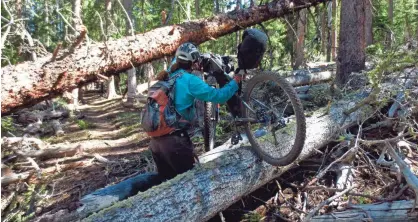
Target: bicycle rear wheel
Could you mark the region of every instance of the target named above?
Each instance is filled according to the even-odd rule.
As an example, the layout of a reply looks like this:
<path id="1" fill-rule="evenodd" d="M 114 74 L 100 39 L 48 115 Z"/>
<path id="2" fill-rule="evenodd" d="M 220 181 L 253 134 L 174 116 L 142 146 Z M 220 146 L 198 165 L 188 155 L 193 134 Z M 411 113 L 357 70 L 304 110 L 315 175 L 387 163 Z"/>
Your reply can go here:
<path id="1" fill-rule="evenodd" d="M 244 126 L 249 140 L 256 153 L 265 161 L 270 164 L 277 166 L 283 166 L 292 163 L 299 155 L 302 151 L 306 135 L 306 123 L 302 105 L 294 89 L 284 78 L 273 72 L 265 71 L 255 71 L 251 80 L 247 83 L 244 94 L 244 100 L 249 107 L 243 109 L 243 117 L 254 120 L 249 122 Z"/>

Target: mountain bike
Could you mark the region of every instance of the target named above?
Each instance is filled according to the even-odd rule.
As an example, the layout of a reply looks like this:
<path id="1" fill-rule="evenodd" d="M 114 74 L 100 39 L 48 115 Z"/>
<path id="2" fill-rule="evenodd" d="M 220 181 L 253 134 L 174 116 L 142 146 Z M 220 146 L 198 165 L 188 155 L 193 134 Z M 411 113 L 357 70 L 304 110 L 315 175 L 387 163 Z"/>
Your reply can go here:
<path id="1" fill-rule="evenodd" d="M 215 148 L 216 136 L 216 126 L 219 120 L 219 104 L 218 104 L 211 102 L 204 102 L 204 115 L 203 120 L 204 122 L 203 127 L 204 149 L 206 152 L 211 150 Z M 215 78 L 211 75 L 206 75 L 205 77 L 205 81 L 211 86 L 217 88 L 219 87 L 218 83 L 217 83 Z"/>
<path id="2" fill-rule="evenodd" d="M 272 165 L 278 166 L 282 166 L 290 164 L 298 157 L 302 150 L 304 145 L 306 134 L 306 123 L 302 105 L 293 87 L 282 77 L 276 72 L 259 70 L 249 71 L 241 70 L 243 73 L 243 80 L 239 86 L 239 90 L 231 100 L 239 101 L 234 105 L 239 106 L 239 113 L 235 112 L 233 122 L 235 130 L 231 138 L 231 144 L 236 145 L 242 138 L 239 128 L 244 127 L 247 136 L 252 148 L 263 160 Z M 214 148 L 217 121 L 219 120 L 219 114 L 217 104 L 205 103 L 204 128 L 205 151 L 207 151 Z M 224 74 L 221 78 L 218 71 L 217 76 L 209 69 L 205 78 L 208 82 L 211 77 L 215 77 L 218 84 L 210 84 L 215 87 L 222 86 L 233 78 L 228 75 Z M 222 70 L 225 74 L 226 60 L 223 58 Z M 231 113 L 234 108 L 228 101 L 228 108 Z M 220 82 L 223 78 L 226 82 Z"/>

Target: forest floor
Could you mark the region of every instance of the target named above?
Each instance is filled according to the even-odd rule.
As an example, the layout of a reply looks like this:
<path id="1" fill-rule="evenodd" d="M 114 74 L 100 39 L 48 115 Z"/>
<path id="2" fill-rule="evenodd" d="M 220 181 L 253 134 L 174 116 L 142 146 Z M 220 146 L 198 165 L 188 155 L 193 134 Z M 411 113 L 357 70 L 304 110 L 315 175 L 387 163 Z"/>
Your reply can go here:
<path id="1" fill-rule="evenodd" d="M 80 153 L 71 157 L 50 159 L 39 164 L 41 168 L 54 168 L 43 174 L 41 179 L 34 178 L 29 184 L 29 188 L 24 196 L 30 197 L 34 193 L 38 194 L 26 201 L 32 202 L 35 208 L 36 215 L 40 215 L 46 212 L 67 209 L 71 211 L 76 209 L 78 200 L 83 196 L 95 190 L 118 182 L 137 174 L 154 170 L 151 154 L 148 150 L 149 140 L 144 133 L 140 131 L 139 122 L 140 110 L 133 108 L 128 108 L 123 106 L 121 98 L 107 100 L 96 93 L 87 93 L 85 97 L 85 104 L 78 107 L 78 115 L 82 119 L 70 118 L 63 124 L 64 135 L 58 136 L 45 137 L 41 139 L 51 144 L 61 144 L 82 143 L 86 141 L 97 143 L 98 148 L 104 144 L 109 147 L 100 150 L 97 154 L 107 159 L 108 163 L 100 162 L 93 156 L 84 155 Z M 8 189 L 15 189 L 14 185 L 10 185 Z M 28 212 L 32 210 L 27 208 Z"/>
<path id="2" fill-rule="evenodd" d="M 85 104 L 78 107 L 76 115 L 61 121 L 63 126 L 64 134 L 59 136 L 43 136 L 42 140 L 51 144 L 66 146 L 76 143 L 90 143 L 90 147 L 99 148 L 97 152 L 86 154 L 81 151 L 74 156 L 61 158 L 49 159 L 38 163 L 42 171 L 42 176 L 31 175 L 30 179 L 9 185 L 2 189 L 2 199 L 12 193 L 19 193 L 9 205 L 10 210 L 2 211 L 7 212 L 5 221 L 25 221 L 44 214 L 48 212 L 53 213 L 63 209 L 73 212 L 79 205 L 79 200 L 84 196 L 98 189 L 114 184 L 141 173 L 156 171 L 148 145 L 150 140 L 140 128 L 140 112 L 141 106 L 137 104 L 134 108 L 127 108 L 120 97 L 108 101 L 98 93 L 85 93 Z M 315 155 L 300 163 L 300 166 L 285 173 L 280 177 L 238 201 L 223 212 L 223 216 L 226 221 L 278 221 L 281 216 L 291 221 L 297 221 L 301 214 L 302 204 L 308 209 L 316 206 L 331 196 L 335 191 L 325 188 L 300 192 L 300 188 L 308 181 L 313 179 L 332 155 L 339 143 L 329 144 L 324 150 L 324 154 Z M 396 176 L 390 174 L 390 169 L 371 164 L 370 159 L 374 160 L 379 158 L 379 153 L 375 150 L 365 153 L 361 153 L 352 163 L 355 174 L 355 183 L 361 193 L 350 199 L 350 203 L 361 204 L 380 202 L 383 198 L 397 197 L 392 200 L 413 199 L 415 193 L 410 189 L 404 189 L 405 181 L 398 181 Z M 389 128 L 376 128 L 365 133 L 365 139 L 376 139 L 392 137 L 393 131 Z M 333 167 L 317 182 L 325 187 L 332 187 L 340 171 L 337 167 Z M 414 150 L 408 154 L 413 172 L 418 172 L 418 151 Z M 203 145 L 201 137 L 193 139 L 197 154 L 203 153 Z M 344 203 L 323 208 L 320 212 L 325 213 L 333 209 L 343 209 Z M 308 201 L 301 203 L 301 195 L 309 196 Z M 221 221 L 220 216 L 216 216 L 209 221 Z M 12 171 L 19 174 L 19 169 L 17 165 Z M 343 203 L 348 201 L 343 199 Z"/>

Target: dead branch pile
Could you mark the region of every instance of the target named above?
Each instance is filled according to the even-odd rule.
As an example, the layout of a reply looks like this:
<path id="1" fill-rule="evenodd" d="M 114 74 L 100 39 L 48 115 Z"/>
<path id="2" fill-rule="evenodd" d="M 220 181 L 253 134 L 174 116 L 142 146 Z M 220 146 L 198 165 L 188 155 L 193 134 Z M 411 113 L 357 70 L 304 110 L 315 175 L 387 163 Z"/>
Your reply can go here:
<path id="1" fill-rule="evenodd" d="M 296 182 L 290 182 L 285 178 L 276 179 L 277 189 L 276 195 L 255 210 L 252 214 L 261 216 L 267 220 L 302 221 L 358 221 L 362 220 L 383 221 L 395 220 L 400 221 L 414 221 L 418 215 L 413 209 L 417 207 L 418 193 L 418 132 L 418 83 L 416 79 L 418 75 L 418 67 L 412 67 L 385 77 L 389 80 L 381 84 L 380 91 L 373 101 L 368 101 L 369 96 L 365 95 L 363 100 L 368 102 L 353 103 L 352 108 L 347 110 L 346 115 L 362 106 L 372 110 L 371 115 L 360 116 L 357 122 L 340 135 L 336 141 L 326 146 L 323 154 L 313 156 L 300 164 L 301 168 L 297 173 L 303 173 L 303 179 Z M 313 167 L 318 170 L 313 172 Z"/>

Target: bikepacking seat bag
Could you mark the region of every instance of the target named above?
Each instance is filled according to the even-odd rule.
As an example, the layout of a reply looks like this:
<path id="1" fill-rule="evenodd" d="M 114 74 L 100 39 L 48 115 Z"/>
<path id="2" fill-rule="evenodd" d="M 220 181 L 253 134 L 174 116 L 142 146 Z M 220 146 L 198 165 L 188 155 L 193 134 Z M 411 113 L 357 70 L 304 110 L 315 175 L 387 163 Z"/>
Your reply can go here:
<path id="1" fill-rule="evenodd" d="M 242 41 L 238 47 L 238 68 L 243 69 L 252 69 L 257 67 L 260 63 L 265 52 L 267 47 L 267 43 L 268 39 L 265 33 L 258 29 L 248 29 L 243 32 Z"/>
<path id="2" fill-rule="evenodd" d="M 183 70 L 179 70 L 176 74 L 172 76 L 166 81 L 159 81 L 150 87 L 148 94 L 147 102 L 142 111 L 141 120 L 141 126 L 148 135 L 152 137 L 157 137 L 169 134 L 177 130 L 184 129 L 189 126 L 189 121 L 182 119 L 181 115 L 176 110 L 174 101 L 175 83 L 176 79 L 183 74 Z"/>

